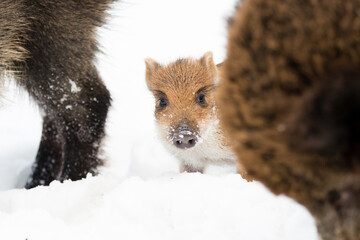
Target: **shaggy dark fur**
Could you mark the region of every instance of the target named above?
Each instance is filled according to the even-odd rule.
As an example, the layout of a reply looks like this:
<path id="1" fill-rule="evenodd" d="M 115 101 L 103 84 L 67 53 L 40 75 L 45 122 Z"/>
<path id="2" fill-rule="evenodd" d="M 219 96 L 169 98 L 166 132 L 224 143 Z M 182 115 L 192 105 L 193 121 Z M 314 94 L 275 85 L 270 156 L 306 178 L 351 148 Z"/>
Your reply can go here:
<path id="1" fill-rule="evenodd" d="M 316 219 L 319 232 L 324 240 L 360 240 L 360 65 L 360 0 L 245 0 L 239 8 L 234 18 L 230 21 L 228 55 L 224 65 L 225 79 L 220 85 L 219 94 L 219 102 L 223 124 L 228 136 L 234 143 L 239 160 L 247 170 L 250 176 L 262 182 L 276 194 L 286 194 L 306 206 Z"/>
<path id="2" fill-rule="evenodd" d="M 87 173 L 96 173 L 96 167 L 103 163 L 97 156 L 100 142 L 104 135 L 104 125 L 110 101 L 110 95 L 99 76 L 94 64 L 94 59 L 97 48 L 95 33 L 96 27 L 101 26 L 106 18 L 105 11 L 113 0 L 67 0 L 63 1 L 27 0 L 12 1 L 4 0 L 0 3 L 0 70 L 3 79 L 4 72 L 14 74 L 17 83 L 25 88 L 42 109 L 44 113 L 43 131 L 40 145 L 33 168 L 32 174 L 29 178 L 25 187 L 29 188 L 39 185 L 47 185 L 53 180 L 63 180 L 68 179 L 77 180 L 85 177 Z"/>

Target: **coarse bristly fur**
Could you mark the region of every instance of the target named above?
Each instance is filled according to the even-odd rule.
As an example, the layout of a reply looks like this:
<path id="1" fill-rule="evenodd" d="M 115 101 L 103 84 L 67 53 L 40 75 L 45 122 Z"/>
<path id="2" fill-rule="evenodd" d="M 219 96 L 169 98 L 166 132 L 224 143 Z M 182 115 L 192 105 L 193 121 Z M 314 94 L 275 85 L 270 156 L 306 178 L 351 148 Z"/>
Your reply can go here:
<path id="1" fill-rule="evenodd" d="M 7 75 L 12 77 L 20 86 L 24 87 L 38 104 L 44 113 L 43 130 L 41 141 L 31 175 L 25 187 L 30 188 L 39 185 L 48 185 L 51 181 L 68 179 L 77 180 L 83 178 L 89 173 L 97 173 L 96 168 L 103 163 L 98 156 L 99 146 L 104 134 L 104 126 L 108 109 L 110 105 L 110 96 L 97 71 L 94 64 L 95 53 L 98 51 L 95 30 L 104 23 L 107 9 L 112 0 L 70 0 L 58 1 L 24 0 L 15 1 L 3 0 L 0 4 L 0 78 L 2 83 Z"/>
<path id="2" fill-rule="evenodd" d="M 221 165 L 224 164 L 235 164 L 235 157 L 222 133 L 222 131 L 219 126 L 218 113 L 214 98 L 215 89 L 218 81 L 219 76 L 218 69 L 213 61 L 212 53 L 208 51 L 200 60 L 190 59 L 180 59 L 164 67 L 151 59 L 146 59 L 146 82 L 149 89 L 154 95 L 156 102 L 155 114 L 156 124 L 160 138 L 166 147 L 180 162 L 180 171 L 194 172 L 196 171 L 203 172 L 209 164 Z"/>
<path id="3" fill-rule="evenodd" d="M 262 182 L 276 194 L 285 194 L 293 198 L 308 208 L 317 221 L 318 230 L 323 240 L 360 240 L 360 69 L 360 1 L 356 0 L 302 0 L 245 0 L 239 7 L 235 16 L 230 22 L 227 56 L 224 66 L 224 80 L 221 84 L 219 102 L 221 120 L 226 134 L 234 143 L 234 148 L 239 160 L 244 166 L 250 176 Z"/>

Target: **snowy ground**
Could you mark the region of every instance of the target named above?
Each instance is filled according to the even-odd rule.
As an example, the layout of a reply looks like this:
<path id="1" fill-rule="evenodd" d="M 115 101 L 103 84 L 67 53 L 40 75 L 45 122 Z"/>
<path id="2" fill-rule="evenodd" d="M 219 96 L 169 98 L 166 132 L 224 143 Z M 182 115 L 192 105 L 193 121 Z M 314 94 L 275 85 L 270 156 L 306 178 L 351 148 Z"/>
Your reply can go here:
<path id="1" fill-rule="evenodd" d="M 41 134 L 41 118 L 37 108 L 23 91 L 10 85 L 0 112 L 0 239 L 57 240 L 139 239 L 154 240 L 190 239 L 199 240 L 203 239 L 290 240 L 316 240 L 316 232 L 313 219 L 305 209 L 286 197 L 273 195 L 259 183 L 248 183 L 235 174 L 216 169 L 209 174 L 179 174 L 176 161 L 164 151 L 157 138 L 153 124 L 153 99 L 146 89 L 144 77 L 144 58 L 151 57 L 162 63 L 167 63 L 179 57 L 199 57 L 208 50 L 213 51 L 216 63 L 221 62 L 225 56 L 226 32 L 226 17 L 231 15 L 236 0 L 181 0 L 128 0 L 114 6 L 109 25 L 99 31 L 103 54 L 99 54 L 97 64 L 101 74 L 112 94 L 114 100 L 107 127 L 108 136 L 105 142 L 104 153 L 108 160 L 100 176 L 87 178 L 81 181 L 60 183 L 55 181 L 48 187 L 40 187 L 30 190 L 21 189 L 36 153 Z"/>

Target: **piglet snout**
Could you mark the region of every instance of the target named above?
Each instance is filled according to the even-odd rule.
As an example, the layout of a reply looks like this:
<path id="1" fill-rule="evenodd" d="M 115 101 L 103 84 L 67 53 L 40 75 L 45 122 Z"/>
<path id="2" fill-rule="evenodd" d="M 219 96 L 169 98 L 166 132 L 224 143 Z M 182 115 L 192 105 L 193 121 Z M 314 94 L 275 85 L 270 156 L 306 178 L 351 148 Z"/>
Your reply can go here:
<path id="1" fill-rule="evenodd" d="M 174 136 L 173 140 L 173 144 L 178 148 L 183 149 L 187 149 L 191 148 L 195 146 L 197 142 L 197 138 L 194 133 L 190 131 L 185 129 L 186 130 L 181 130 L 177 133 Z"/>

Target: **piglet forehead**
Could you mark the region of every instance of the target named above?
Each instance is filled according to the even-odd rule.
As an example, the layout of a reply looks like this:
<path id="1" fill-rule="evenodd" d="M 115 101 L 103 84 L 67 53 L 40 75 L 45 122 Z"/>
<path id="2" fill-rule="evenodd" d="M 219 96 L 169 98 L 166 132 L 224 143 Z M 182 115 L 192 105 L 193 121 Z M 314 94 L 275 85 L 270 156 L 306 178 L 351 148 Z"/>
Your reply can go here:
<path id="1" fill-rule="evenodd" d="M 190 88 L 195 90 L 200 87 L 204 85 L 212 83 L 212 76 L 206 68 L 198 61 L 190 59 L 180 59 L 175 62 L 170 64 L 167 66 L 163 66 L 157 69 L 154 73 L 152 79 L 152 89 L 171 89 L 175 90 L 182 89 L 188 89 Z"/>

